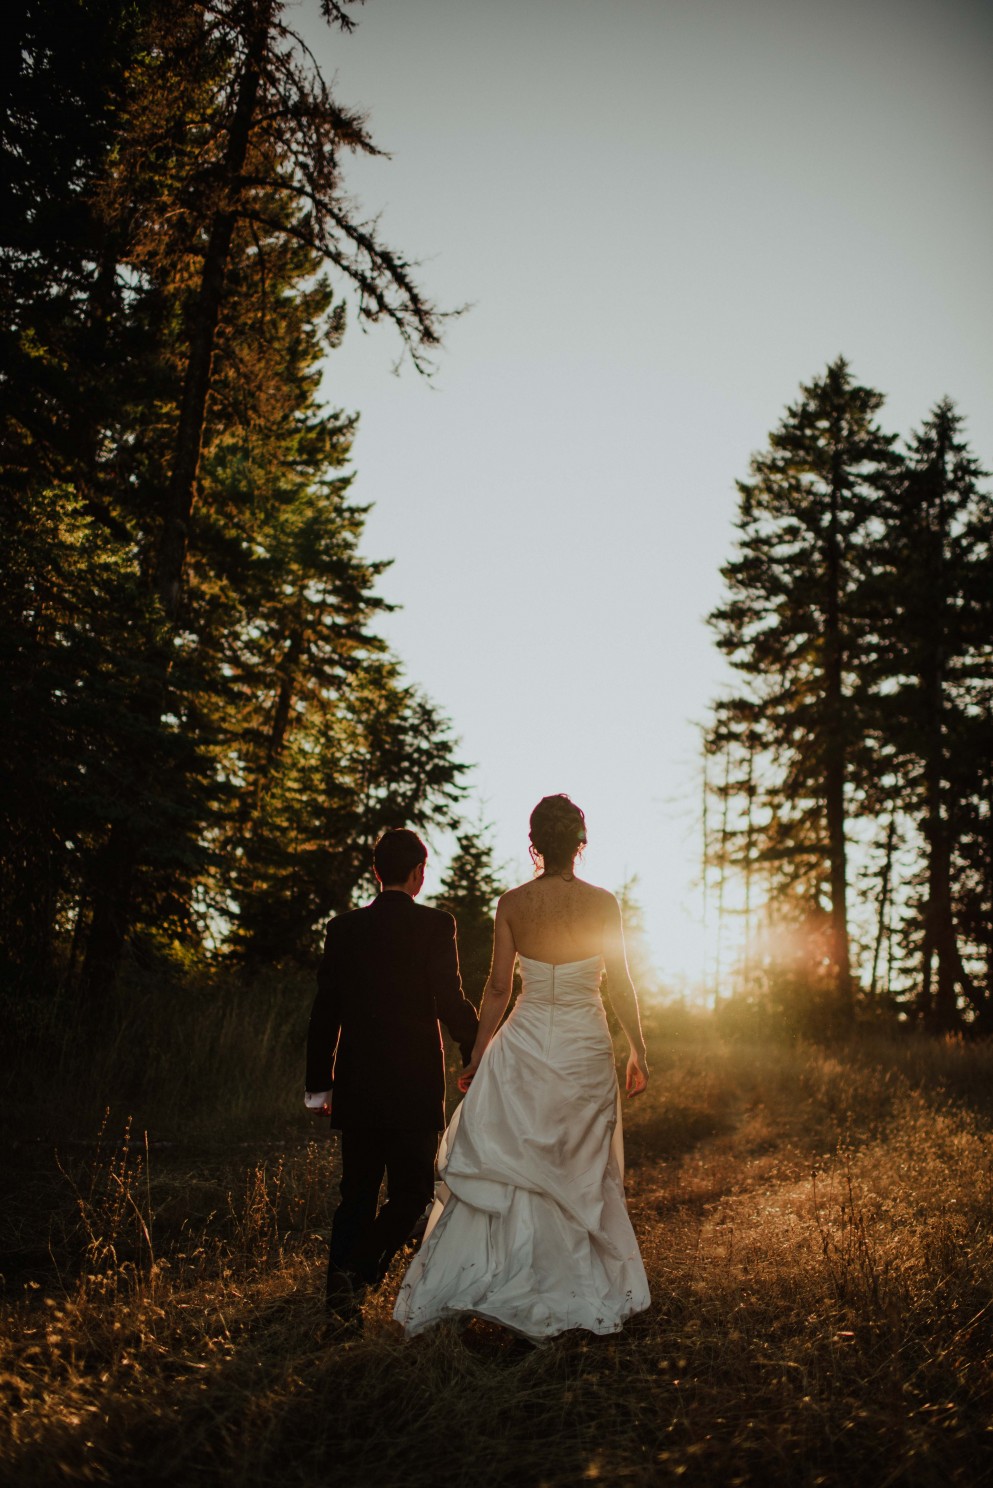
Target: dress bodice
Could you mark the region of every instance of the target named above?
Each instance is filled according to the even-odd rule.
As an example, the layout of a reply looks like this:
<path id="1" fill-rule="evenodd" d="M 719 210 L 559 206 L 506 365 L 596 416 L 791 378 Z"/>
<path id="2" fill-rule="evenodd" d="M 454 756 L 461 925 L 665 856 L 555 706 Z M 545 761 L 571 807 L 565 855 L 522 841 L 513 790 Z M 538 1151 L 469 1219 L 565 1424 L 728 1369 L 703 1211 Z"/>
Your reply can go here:
<path id="1" fill-rule="evenodd" d="M 603 969 L 603 956 L 598 954 L 585 959 L 556 964 L 521 956 L 522 996 L 529 1004 L 545 1003 L 557 1006 L 568 1004 L 586 1004 L 599 1000 L 599 987 Z"/>

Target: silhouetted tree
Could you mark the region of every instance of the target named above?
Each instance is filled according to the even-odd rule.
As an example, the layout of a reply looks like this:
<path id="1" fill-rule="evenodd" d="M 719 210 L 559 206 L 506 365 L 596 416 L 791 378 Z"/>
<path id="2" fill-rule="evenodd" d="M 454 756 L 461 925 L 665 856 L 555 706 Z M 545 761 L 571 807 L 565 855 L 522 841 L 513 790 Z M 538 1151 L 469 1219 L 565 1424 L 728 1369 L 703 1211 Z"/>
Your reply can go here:
<path id="1" fill-rule="evenodd" d="M 97 998 L 111 985 L 125 939 L 134 930 L 169 942 L 228 936 L 246 956 L 302 954 L 329 905 L 342 906 L 364 877 L 368 842 L 388 820 L 451 824 L 462 777 L 446 720 L 404 677 L 372 627 L 385 604 L 374 589 L 383 567 L 358 555 L 364 512 L 349 502 L 344 472 L 356 420 L 319 403 L 320 362 L 342 335 L 344 310 L 320 275 L 326 268 L 355 290 L 359 315 L 392 321 L 419 367 L 438 338 L 439 316 L 420 294 L 406 263 L 383 244 L 342 193 L 342 156 L 375 149 L 360 118 L 339 106 L 286 22 L 281 0 L 136 0 L 131 4 L 23 1 L 12 7 L 12 82 L 3 101 L 4 144 L 13 163 L 0 278 L 4 430 L 3 663 L 11 701 L 0 744 L 18 764 L 0 795 L 2 930 L 19 977 L 51 982 L 55 946 L 71 942 L 70 969 Z M 324 18 L 347 31 L 348 5 L 322 0 Z"/>
<path id="2" fill-rule="evenodd" d="M 507 887 L 493 857 L 493 849 L 484 828 L 464 827 L 457 835 L 457 849 L 448 866 L 436 901 L 437 905 L 454 915 L 457 922 L 460 965 L 467 995 L 478 1005 L 489 971 L 493 940 L 493 921 L 497 900 Z"/>
<path id="3" fill-rule="evenodd" d="M 113 779 L 113 743 L 130 729 L 128 663 L 116 671 L 107 661 L 133 612 L 133 534 L 108 510 L 100 488 L 101 432 L 127 403 L 128 337 L 120 318 L 114 243 L 102 226 L 93 198 L 120 123 L 127 73 L 149 5 L 108 0 L 18 0 L 4 9 L 3 85 L 0 89 L 0 193 L 0 490 L 0 656 L 6 703 L 0 714 L 0 944 L 4 946 L 3 985 L 19 1010 L 38 989 L 52 990 L 56 939 L 79 921 L 77 893 L 88 844 L 120 807 L 121 783 Z"/>
<path id="4" fill-rule="evenodd" d="M 911 438 L 906 463 L 879 506 L 881 529 L 872 550 L 872 566 L 865 585 L 865 606 L 876 642 L 861 681 L 875 703 L 880 756 L 898 780 L 902 807 L 918 825 L 925 845 L 918 944 L 921 972 L 919 1007 L 928 1025 L 945 1032 L 961 1026 L 960 995 L 976 1016 L 989 1017 L 988 998 L 965 965 L 956 924 L 955 903 L 960 851 L 966 821 L 975 815 L 970 803 L 982 798 L 984 774 L 993 749 L 986 713 L 991 687 L 989 664 L 991 646 L 989 534 L 993 527 L 993 503 L 981 484 L 983 473 L 961 436 L 961 420 L 946 398 Z"/>
<path id="5" fill-rule="evenodd" d="M 951 402 L 942 399 L 902 454 L 873 421 L 882 396 L 853 384 L 844 361 L 808 387 L 771 438 L 769 452 L 752 459 L 752 481 L 740 483 L 739 554 L 724 570 L 730 598 L 713 616 L 720 645 L 747 682 L 741 693 L 717 703 L 705 748 L 724 763 L 707 771 L 707 794 L 719 798 L 707 837 L 706 866 L 745 875 L 764 867 L 772 915 L 756 974 L 768 981 L 779 958 L 775 993 L 798 1026 L 827 1027 L 822 1017 L 811 1022 L 797 999 L 829 995 L 847 1016 L 853 1005 L 848 946 L 848 829 L 858 829 L 872 995 L 877 995 L 885 944 L 887 1005 L 896 1006 L 892 967 L 919 967 L 911 1004 L 935 1030 L 993 1026 L 990 913 L 993 904 L 990 761 L 993 756 L 993 502 Z M 907 869 L 917 829 L 920 867 Z"/>
<path id="6" fill-rule="evenodd" d="M 862 728 L 852 699 L 865 638 L 854 605 L 867 526 L 895 465 L 894 437 L 883 433 L 874 420 L 883 395 L 853 382 L 846 362 L 840 358 L 808 386 L 770 437 L 768 449 L 751 459 L 751 480 L 739 483 L 738 556 L 722 569 L 730 597 L 712 616 L 721 649 L 754 686 L 748 718 L 779 772 L 777 809 L 772 815 L 780 842 L 769 847 L 791 858 L 795 880 L 809 879 L 816 898 L 825 875 L 831 916 L 830 958 L 834 966 L 839 1013 L 848 1018 L 853 1006 L 849 948 L 846 820 Z"/>

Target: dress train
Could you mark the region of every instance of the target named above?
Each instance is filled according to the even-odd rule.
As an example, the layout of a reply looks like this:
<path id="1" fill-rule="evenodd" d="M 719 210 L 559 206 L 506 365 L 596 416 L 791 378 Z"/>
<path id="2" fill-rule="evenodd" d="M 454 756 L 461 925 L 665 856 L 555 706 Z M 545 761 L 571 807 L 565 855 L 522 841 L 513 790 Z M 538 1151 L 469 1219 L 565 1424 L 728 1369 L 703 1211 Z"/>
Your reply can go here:
<path id="1" fill-rule="evenodd" d="M 511 1014 L 489 1044 L 472 1083 L 443 1138 L 439 1155 L 440 1185 L 421 1248 L 402 1282 L 394 1314 L 412 1336 L 446 1317 L 468 1313 L 495 1321 L 535 1341 L 578 1327 L 600 1335 L 618 1331 L 628 1316 L 649 1306 L 648 1284 L 624 1199 L 622 1123 L 612 1044 L 599 992 L 602 957 L 555 965 L 521 957 L 523 989 Z"/>

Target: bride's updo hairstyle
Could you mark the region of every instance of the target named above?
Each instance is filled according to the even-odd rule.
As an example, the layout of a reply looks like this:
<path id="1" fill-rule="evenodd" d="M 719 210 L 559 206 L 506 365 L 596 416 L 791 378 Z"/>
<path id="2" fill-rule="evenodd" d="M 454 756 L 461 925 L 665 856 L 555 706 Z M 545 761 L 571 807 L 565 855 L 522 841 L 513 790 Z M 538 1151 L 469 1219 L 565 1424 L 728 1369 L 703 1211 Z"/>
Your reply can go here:
<path id="1" fill-rule="evenodd" d="M 559 873 L 570 869 L 577 851 L 587 843 L 584 812 L 567 795 L 562 793 L 542 798 L 530 815 L 530 854 L 537 868 L 539 859 L 543 871 L 547 873 Z"/>

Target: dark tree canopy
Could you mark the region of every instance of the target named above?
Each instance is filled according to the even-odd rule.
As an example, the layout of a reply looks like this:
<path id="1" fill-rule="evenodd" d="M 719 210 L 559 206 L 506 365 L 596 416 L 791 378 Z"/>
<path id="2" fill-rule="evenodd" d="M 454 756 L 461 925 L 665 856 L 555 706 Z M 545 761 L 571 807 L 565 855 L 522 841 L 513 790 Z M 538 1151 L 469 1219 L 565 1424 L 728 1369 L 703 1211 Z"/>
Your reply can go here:
<path id="1" fill-rule="evenodd" d="M 383 568 L 360 554 L 364 514 L 348 489 L 356 418 L 326 401 L 349 294 L 360 317 L 391 321 L 418 368 L 438 343 L 441 320 L 403 260 L 346 197 L 341 168 L 349 152 L 376 152 L 364 120 L 337 100 L 277 0 L 20 1 L 7 9 L 9 79 L 0 126 L 7 171 L 0 281 L 3 523 L 0 655 L 9 699 L 0 744 L 12 767 L 0 789 L 0 909 L 9 985 L 45 995 L 79 982 L 96 999 L 112 987 L 124 947 L 228 948 L 249 962 L 313 954 L 321 920 L 348 901 L 367 875 L 370 844 L 386 823 L 454 825 L 463 776 L 447 721 L 405 676 L 376 633 Z M 324 2 L 323 17 L 343 34 L 351 30 L 350 5 Z"/>

